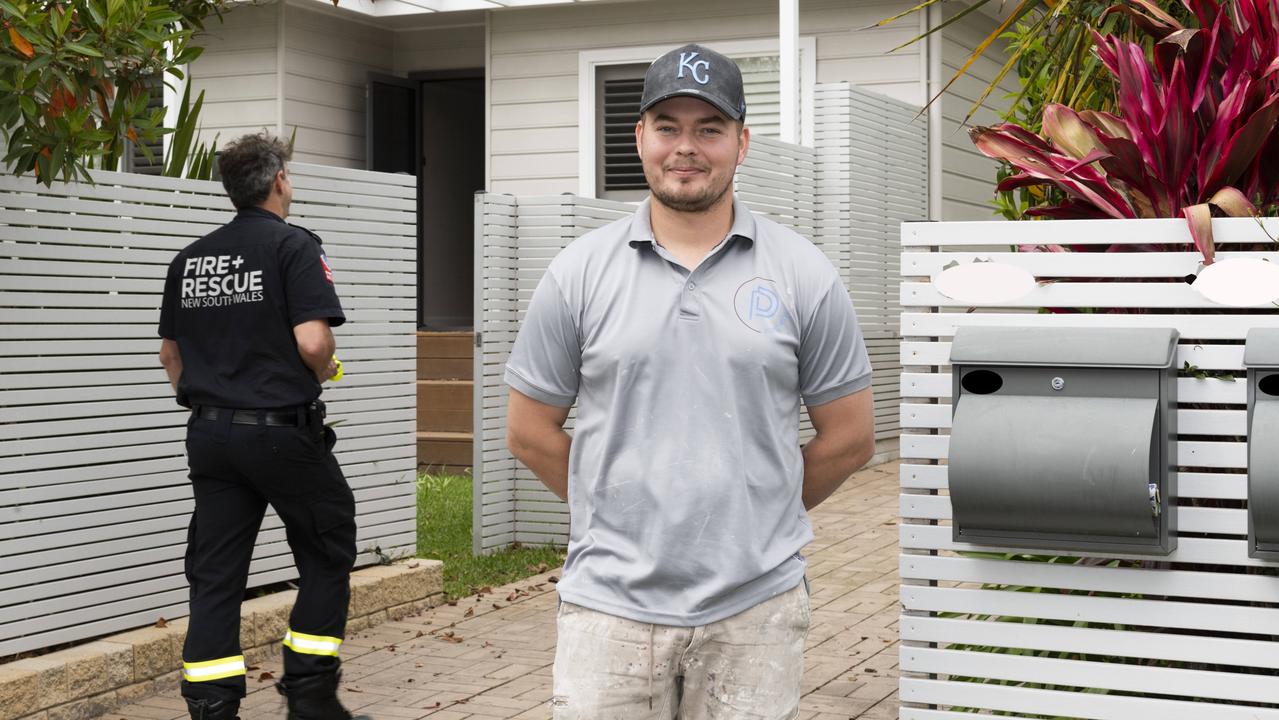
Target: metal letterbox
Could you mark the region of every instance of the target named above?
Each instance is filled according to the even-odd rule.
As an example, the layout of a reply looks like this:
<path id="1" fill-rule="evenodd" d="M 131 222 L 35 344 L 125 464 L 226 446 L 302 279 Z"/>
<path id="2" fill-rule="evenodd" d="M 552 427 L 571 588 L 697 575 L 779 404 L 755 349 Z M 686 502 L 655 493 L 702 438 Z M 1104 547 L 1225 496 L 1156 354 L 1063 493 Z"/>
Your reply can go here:
<path id="1" fill-rule="evenodd" d="M 1248 382 L 1248 545 L 1250 557 L 1268 560 L 1279 560 L 1279 328 L 1252 328 L 1247 335 L 1244 359 Z"/>
<path id="2" fill-rule="evenodd" d="M 1176 506 L 1176 330 L 1157 328 L 1067 328 L 965 327 L 958 329 L 952 345 L 953 413 L 948 472 L 954 540 L 968 543 L 1058 550 L 1168 554 L 1175 548 Z"/>

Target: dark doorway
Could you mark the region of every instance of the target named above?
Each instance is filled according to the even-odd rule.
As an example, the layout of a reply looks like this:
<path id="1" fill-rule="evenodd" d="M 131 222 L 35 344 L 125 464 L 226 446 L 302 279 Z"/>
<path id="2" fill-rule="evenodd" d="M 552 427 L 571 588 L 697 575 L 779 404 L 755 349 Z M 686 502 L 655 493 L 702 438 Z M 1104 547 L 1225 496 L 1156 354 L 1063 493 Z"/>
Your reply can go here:
<path id="1" fill-rule="evenodd" d="M 474 193 L 484 188 L 484 130 L 485 124 L 483 70 L 440 73 L 416 73 L 406 79 L 370 74 L 369 85 L 368 149 L 369 169 L 391 172 L 415 172 L 419 180 L 418 326 L 428 330 L 470 330 L 474 321 Z"/>

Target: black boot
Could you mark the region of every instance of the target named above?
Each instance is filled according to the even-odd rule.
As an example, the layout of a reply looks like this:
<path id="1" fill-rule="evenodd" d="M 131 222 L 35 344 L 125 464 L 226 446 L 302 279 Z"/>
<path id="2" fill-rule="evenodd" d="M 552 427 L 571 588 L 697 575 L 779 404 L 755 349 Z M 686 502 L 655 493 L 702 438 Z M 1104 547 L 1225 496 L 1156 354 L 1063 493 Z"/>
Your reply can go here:
<path id="1" fill-rule="evenodd" d="M 340 672 L 331 672 L 278 681 L 276 685 L 278 692 L 287 698 L 288 720 L 373 720 L 365 715 L 354 716 L 343 707 L 336 697 L 336 693 L 340 679 Z"/>
<path id="2" fill-rule="evenodd" d="M 191 720 L 239 720 L 237 714 L 239 706 L 239 700 L 222 700 L 216 701 L 205 699 L 196 700 L 185 697 Z"/>

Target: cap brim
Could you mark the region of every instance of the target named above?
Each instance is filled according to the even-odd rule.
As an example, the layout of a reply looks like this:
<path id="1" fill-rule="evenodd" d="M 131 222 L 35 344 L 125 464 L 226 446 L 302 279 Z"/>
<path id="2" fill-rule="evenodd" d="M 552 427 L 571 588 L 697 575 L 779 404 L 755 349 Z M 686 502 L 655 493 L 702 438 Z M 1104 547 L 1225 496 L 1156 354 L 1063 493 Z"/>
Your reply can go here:
<path id="1" fill-rule="evenodd" d="M 690 88 L 684 88 L 657 97 L 642 105 L 639 110 L 641 115 L 655 105 L 670 98 L 682 96 L 692 97 L 703 101 L 711 105 L 731 120 L 740 121 L 744 119 L 744 114 L 731 108 L 724 101 Z"/>

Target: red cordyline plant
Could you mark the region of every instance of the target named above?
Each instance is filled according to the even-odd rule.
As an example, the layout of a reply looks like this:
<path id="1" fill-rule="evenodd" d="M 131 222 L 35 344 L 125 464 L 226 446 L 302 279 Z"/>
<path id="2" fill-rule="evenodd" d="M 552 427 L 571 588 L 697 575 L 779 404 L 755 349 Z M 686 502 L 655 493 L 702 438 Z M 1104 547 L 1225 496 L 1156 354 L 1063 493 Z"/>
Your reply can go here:
<path id="1" fill-rule="evenodd" d="M 1010 163 L 1018 172 L 999 184 L 999 191 L 1047 183 L 1064 191 L 1067 200 L 1055 205 L 1033 207 L 1025 214 L 1050 218 L 1151 218 L 1184 216 L 1206 265 L 1212 263 L 1214 251 L 1210 220 L 1214 211 L 1228 216 L 1256 216 L 1259 208 L 1279 204 L 1279 5 L 1275 0 L 1182 0 L 1199 27 L 1186 27 L 1150 0 L 1130 0 L 1111 10 L 1128 13 L 1142 29 L 1156 37 L 1152 62 L 1139 45 L 1093 32 L 1098 56 L 1115 78 L 1117 114 L 1094 111 L 1077 112 L 1058 103 L 1044 106 L 1043 138 L 1013 123 L 973 128 L 969 134 L 982 154 Z"/>

